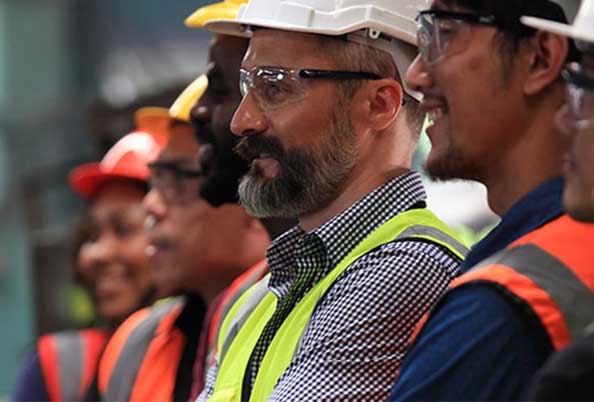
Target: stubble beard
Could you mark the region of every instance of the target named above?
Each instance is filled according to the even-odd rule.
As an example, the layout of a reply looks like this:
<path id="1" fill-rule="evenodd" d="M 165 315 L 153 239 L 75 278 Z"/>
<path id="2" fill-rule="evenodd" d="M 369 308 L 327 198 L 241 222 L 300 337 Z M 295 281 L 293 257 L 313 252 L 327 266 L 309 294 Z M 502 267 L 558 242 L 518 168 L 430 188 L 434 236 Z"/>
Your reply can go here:
<path id="1" fill-rule="evenodd" d="M 481 181 L 483 169 L 479 163 L 468 158 L 460 148 L 450 142 L 445 152 L 440 156 L 434 159 L 428 159 L 424 166 L 425 170 L 431 179 L 438 181 L 459 180 L 474 180 Z"/>

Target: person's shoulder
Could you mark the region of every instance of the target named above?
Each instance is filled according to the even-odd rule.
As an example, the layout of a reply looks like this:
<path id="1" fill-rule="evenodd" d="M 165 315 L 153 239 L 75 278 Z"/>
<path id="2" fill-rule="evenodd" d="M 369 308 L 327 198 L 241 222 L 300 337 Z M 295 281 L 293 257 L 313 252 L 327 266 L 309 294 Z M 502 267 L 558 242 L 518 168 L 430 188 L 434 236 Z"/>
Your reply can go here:
<path id="1" fill-rule="evenodd" d="M 433 310 L 414 341 L 404 361 L 401 374 L 388 400 L 513 400 L 517 399 L 533 374 L 552 350 L 547 335 L 536 321 L 527 320 L 525 315 L 498 290 L 482 282 L 448 291 Z"/>
<path id="2" fill-rule="evenodd" d="M 128 335 L 142 325 L 149 327 L 153 327 L 148 322 L 153 322 L 157 323 L 173 311 L 180 310 L 188 303 L 184 297 L 172 297 L 157 301 L 156 303 L 151 306 L 141 309 L 130 315 L 117 329 L 112 338 L 114 339 L 124 333 Z"/>
<path id="3" fill-rule="evenodd" d="M 43 356 L 47 353 L 53 354 L 61 351 L 72 350 L 72 349 L 76 350 L 84 343 L 91 343 L 103 346 L 109 337 L 109 332 L 104 328 L 99 327 L 95 328 L 71 329 L 43 334 L 37 340 L 37 349 Z"/>
<path id="4" fill-rule="evenodd" d="M 441 245 L 429 240 L 419 239 L 404 239 L 386 243 L 368 253 L 352 265 L 359 265 L 359 266 L 383 268 L 386 275 L 396 274 L 396 272 L 384 269 L 387 267 L 394 267 L 409 268 L 419 270 L 419 265 L 427 267 L 434 267 L 441 270 L 453 279 L 457 275 L 461 260 L 451 252 Z"/>
<path id="5" fill-rule="evenodd" d="M 497 289 L 485 283 L 474 283 L 466 287 L 451 289 L 444 295 L 434 308 L 415 340 L 417 350 L 463 350 L 470 345 L 474 345 L 469 355 L 480 356 L 491 355 L 494 350 L 516 350 L 523 347 L 533 349 L 543 356 L 550 352 L 550 344 L 547 333 L 536 319 L 526 314 L 526 310 L 521 308 Z M 457 353 L 462 356 L 463 352 Z"/>
<path id="6" fill-rule="evenodd" d="M 440 326 L 448 327 L 455 325 L 463 329 L 459 335 L 473 337 L 478 333 L 474 330 L 482 330 L 488 328 L 498 331 L 529 332 L 536 332 L 545 334 L 543 327 L 532 313 L 515 297 L 505 290 L 486 282 L 473 282 L 462 287 L 450 288 L 433 310 L 429 321 Z"/>
<path id="7" fill-rule="evenodd" d="M 384 244 L 361 257 L 347 268 L 338 278 L 336 282 L 329 291 L 329 298 L 353 298 L 360 296 L 369 295 L 358 299 L 365 304 L 368 300 L 380 298 L 386 302 L 392 301 L 397 302 L 406 297 L 427 298 L 434 302 L 434 298 L 446 291 L 449 284 L 455 277 L 459 268 L 460 260 L 435 243 L 415 240 L 404 240 Z"/>

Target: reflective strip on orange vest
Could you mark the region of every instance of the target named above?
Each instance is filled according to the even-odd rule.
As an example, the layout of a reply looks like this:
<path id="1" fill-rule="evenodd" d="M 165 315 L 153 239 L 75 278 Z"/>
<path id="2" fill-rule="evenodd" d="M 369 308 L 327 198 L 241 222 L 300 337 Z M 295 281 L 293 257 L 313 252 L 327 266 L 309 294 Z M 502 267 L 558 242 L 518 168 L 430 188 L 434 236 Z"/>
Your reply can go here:
<path id="1" fill-rule="evenodd" d="M 110 342 L 106 350 L 110 355 L 112 370 L 100 374 L 103 381 L 103 388 L 102 395 L 103 399 L 111 401 L 138 400 L 171 400 L 178 365 L 185 341 L 183 337 L 171 330 L 174 322 L 183 306 L 182 298 L 154 306 L 147 310 L 143 314 L 132 318 L 131 322 L 126 321 L 121 327 L 126 336 L 116 336 L 119 329 L 114 336 L 115 343 Z M 159 395 L 154 394 L 155 390 L 160 390 Z M 137 382 L 138 377 L 144 379 Z M 147 373 L 152 373 L 147 378 Z M 158 361 L 154 360 L 158 356 Z"/>
<path id="2" fill-rule="evenodd" d="M 84 341 L 83 354 L 83 369 L 81 377 L 81 382 L 79 391 L 80 399 L 82 400 L 94 379 L 103 350 L 109 338 L 109 335 L 107 331 L 89 329 L 89 330 L 80 331 Z"/>
<path id="3" fill-rule="evenodd" d="M 38 344 L 39 358 L 50 401 L 69 401 L 82 400 L 94 376 L 99 357 L 108 338 L 107 331 L 91 329 L 80 331 L 66 332 L 46 335 L 40 338 Z"/>
<path id="4" fill-rule="evenodd" d="M 161 401 L 172 401 L 175 389 L 178 369 L 186 342 L 186 337 L 179 328 L 174 325 L 184 305 L 180 304 L 163 317 L 157 328 L 141 365 L 130 397 L 130 401 L 146 401 L 150 400 Z"/>
<path id="5" fill-rule="evenodd" d="M 150 308 L 144 308 L 134 313 L 120 325 L 109 341 L 106 347 L 100 362 L 98 376 L 98 387 L 99 393 L 103 396 L 105 396 L 109 382 L 121 352 L 125 345 L 127 340 L 132 332 L 151 312 Z"/>
<path id="6" fill-rule="evenodd" d="M 564 216 L 516 241 L 513 245 L 489 258 L 452 283 L 452 288 L 472 282 L 485 281 L 497 284 L 519 297 L 536 313 L 547 332 L 555 349 L 562 349 L 573 339 L 578 339 L 594 319 L 594 245 L 594 225 L 587 225 L 575 222 Z M 573 265 L 568 265 L 560 259 L 567 258 Z M 553 255 L 552 250 L 558 255 Z"/>

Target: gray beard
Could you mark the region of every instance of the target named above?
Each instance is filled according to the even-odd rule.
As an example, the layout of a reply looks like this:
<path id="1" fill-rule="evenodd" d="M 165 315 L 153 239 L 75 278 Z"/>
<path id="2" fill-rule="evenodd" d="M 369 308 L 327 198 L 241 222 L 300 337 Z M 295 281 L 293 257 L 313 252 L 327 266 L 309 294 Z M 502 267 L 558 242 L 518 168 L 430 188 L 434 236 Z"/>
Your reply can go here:
<path id="1" fill-rule="evenodd" d="M 313 151 L 299 149 L 286 151 L 284 156 L 279 163 L 279 170 L 276 178 L 266 178 L 258 166 L 253 166 L 249 173 L 240 180 L 238 192 L 241 203 L 250 215 L 260 218 L 273 217 L 279 217 L 286 218 L 303 216 L 317 212 L 327 206 L 338 197 L 343 187 L 345 179 L 357 161 L 358 156 L 354 134 L 348 118 L 339 118 L 335 112 L 332 117 L 331 132 L 328 138 L 322 143 L 318 149 Z"/>

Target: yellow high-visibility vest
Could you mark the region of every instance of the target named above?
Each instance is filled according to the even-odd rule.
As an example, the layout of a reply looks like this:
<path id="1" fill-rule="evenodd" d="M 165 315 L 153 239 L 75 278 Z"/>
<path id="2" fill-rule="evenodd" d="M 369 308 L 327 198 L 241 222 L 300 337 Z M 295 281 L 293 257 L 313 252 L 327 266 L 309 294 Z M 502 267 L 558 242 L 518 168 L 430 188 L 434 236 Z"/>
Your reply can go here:
<path id="1" fill-rule="evenodd" d="M 277 381 L 290 364 L 292 358 L 316 305 L 343 271 L 361 257 L 384 244 L 403 239 L 424 239 L 443 246 L 462 260 L 468 250 L 457 238 L 452 230 L 427 209 L 414 209 L 399 214 L 378 228 L 358 245 L 334 268 L 301 299 L 284 321 L 267 349 L 254 383 L 249 401 L 264 402 L 271 394 Z M 276 296 L 268 290 L 269 275 L 245 293 L 231 309 L 222 326 L 218 342 L 218 361 L 220 365 L 213 393 L 209 399 L 210 402 L 234 402 L 247 399 L 241 395 L 243 380 L 251 354 L 262 331 L 275 310 L 277 302 Z"/>

